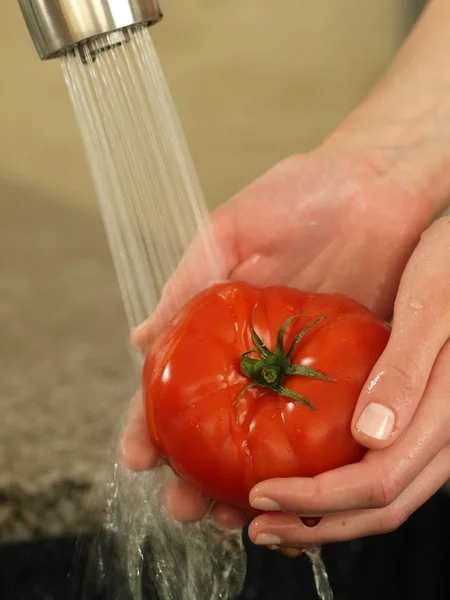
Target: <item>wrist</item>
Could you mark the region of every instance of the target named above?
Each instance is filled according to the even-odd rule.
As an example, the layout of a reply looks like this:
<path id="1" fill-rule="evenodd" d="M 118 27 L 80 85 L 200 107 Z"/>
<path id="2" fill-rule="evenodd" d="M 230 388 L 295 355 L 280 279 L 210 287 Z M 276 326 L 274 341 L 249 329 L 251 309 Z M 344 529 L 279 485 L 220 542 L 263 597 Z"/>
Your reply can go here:
<path id="1" fill-rule="evenodd" d="M 450 131 L 450 72 L 447 67 L 450 44 L 450 3 L 446 0 L 434 0 L 429 2 L 421 18 L 400 51 L 393 65 L 368 97 L 325 142 L 325 146 L 339 146 L 344 149 L 368 156 L 374 168 L 411 192 L 416 202 L 430 205 L 431 218 L 446 207 L 450 194 Z"/>

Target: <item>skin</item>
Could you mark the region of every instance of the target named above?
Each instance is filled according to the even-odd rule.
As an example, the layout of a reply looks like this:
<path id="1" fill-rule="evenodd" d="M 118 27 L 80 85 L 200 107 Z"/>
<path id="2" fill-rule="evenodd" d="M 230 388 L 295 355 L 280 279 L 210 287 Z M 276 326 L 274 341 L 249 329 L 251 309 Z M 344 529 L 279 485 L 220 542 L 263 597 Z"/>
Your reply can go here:
<path id="1" fill-rule="evenodd" d="M 341 541 L 395 530 L 450 478 L 450 343 L 450 217 L 443 217 L 430 226 L 431 220 L 446 206 L 450 192 L 449 162 L 450 134 L 450 71 L 447 64 L 450 51 L 450 3 L 446 0 L 431 0 L 422 18 L 400 52 L 395 63 L 373 92 L 315 152 L 286 159 L 215 212 L 211 218 L 212 231 L 222 254 L 220 279 L 261 284 L 285 283 L 309 291 L 342 292 L 364 303 L 383 319 L 394 313 L 392 337 L 363 388 L 353 417 L 352 432 L 356 440 L 370 449 L 361 462 L 310 478 L 275 479 L 259 483 L 250 492 L 249 501 L 256 508 L 268 511 L 251 522 L 248 534 L 253 542 L 282 550 L 290 557 L 311 545 Z M 131 469 L 150 469 L 157 457 L 146 430 L 142 399 L 138 393 L 131 404 L 129 420 L 122 442 L 122 459 Z M 192 245 L 163 295 L 158 317 L 171 318 L 168 299 L 180 286 L 181 272 L 193 272 L 192 283 L 184 279 L 182 291 L 187 298 L 211 282 L 211 273 L 200 268 L 203 246 L 199 240 Z M 210 503 L 195 490 L 183 482 L 167 491 L 166 501 L 172 514 L 180 520 L 201 518 Z M 364 434 L 358 427 L 359 416 L 371 401 L 393 410 L 395 420 L 392 433 L 382 440 Z M 134 346 L 146 349 L 159 331 L 152 316 L 132 336 Z M 243 513 L 217 504 L 212 513 L 225 526 L 237 526 L 243 523 Z M 319 517 L 308 526 L 296 515 Z"/>

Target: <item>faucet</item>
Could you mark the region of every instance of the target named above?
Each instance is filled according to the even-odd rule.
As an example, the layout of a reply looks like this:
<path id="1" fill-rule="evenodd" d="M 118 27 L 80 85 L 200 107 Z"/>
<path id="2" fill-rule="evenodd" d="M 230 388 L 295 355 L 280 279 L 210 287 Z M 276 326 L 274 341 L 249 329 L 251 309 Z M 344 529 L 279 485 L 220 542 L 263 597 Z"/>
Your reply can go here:
<path id="1" fill-rule="evenodd" d="M 157 0 L 18 0 L 37 52 L 42 60 L 51 59 L 69 53 L 79 46 L 87 45 L 91 54 L 100 52 L 121 44 L 130 39 L 127 28 L 135 26 L 149 26 L 162 20 L 162 14 Z M 96 44 L 90 44 L 95 40 Z"/>

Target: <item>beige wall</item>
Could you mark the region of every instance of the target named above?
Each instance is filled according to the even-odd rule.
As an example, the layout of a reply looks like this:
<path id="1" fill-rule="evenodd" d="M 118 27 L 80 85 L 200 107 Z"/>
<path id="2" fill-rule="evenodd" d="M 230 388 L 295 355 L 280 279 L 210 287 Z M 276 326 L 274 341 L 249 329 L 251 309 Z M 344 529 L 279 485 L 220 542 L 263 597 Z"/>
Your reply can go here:
<path id="1" fill-rule="evenodd" d="M 210 0 L 189 0 L 185 2 L 161 1 L 166 14 L 166 20 L 154 29 L 154 36 L 211 206 L 217 204 L 284 155 L 313 147 L 360 100 L 389 62 L 402 37 L 407 0 L 278 0 L 270 2 L 233 0 L 218 3 Z M 16 0 L 5 0 L 2 6 L 2 32 L 0 42 L 0 178 L 44 191 L 61 199 L 95 207 L 92 188 L 81 144 L 58 63 L 54 61 L 40 64 L 28 36 Z"/>

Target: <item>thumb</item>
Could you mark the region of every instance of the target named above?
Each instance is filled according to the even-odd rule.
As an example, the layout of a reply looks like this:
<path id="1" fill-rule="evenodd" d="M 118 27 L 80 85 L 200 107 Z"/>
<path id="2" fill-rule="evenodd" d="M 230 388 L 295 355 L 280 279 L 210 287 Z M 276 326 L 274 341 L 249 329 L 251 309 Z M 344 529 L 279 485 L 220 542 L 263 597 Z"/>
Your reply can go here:
<path id="1" fill-rule="evenodd" d="M 403 274 L 394 308 L 393 330 L 385 350 L 372 371 L 360 396 L 352 421 L 352 433 L 357 441 L 369 448 L 384 448 L 395 442 L 403 433 L 412 419 L 423 395 L 436 358 L 450 335 L 450 218 L 446 217 L 436 222 L 424 233 Z"/>
<path id="2" fill-rule="evenodd" d="M 237 259 L 233 241 L 234 237 L 233 220 L 227 205 L 216 211 L 189 246 L 181 261 L 163 289 L 159 303 L 154 313 L 132 332 L 130 340 L 132 347 L 138 350 L 144 350 L 151 342 L 190 298 L 203 289 L 215 282 L 226 280 L 233 269 Z"/>

